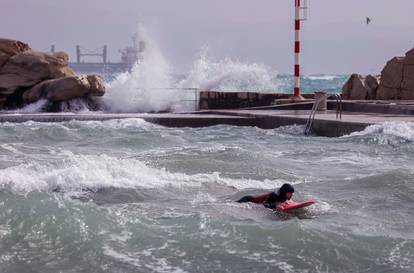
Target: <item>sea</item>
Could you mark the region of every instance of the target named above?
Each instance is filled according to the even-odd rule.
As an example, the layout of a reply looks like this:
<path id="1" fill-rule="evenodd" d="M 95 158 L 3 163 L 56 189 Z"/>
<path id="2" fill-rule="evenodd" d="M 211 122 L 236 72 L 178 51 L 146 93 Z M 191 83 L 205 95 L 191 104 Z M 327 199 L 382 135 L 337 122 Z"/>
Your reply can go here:
<path id="1" fill-rule="evenodd" d="M 138 119 L 118 119 L 106 121 L 72 121 L 53 123 L 0 123 L 0 273 L 67 273 L 206 272 L 243 272 L 326 273 L 374 272 L 413 273 L 414 267 L 414 123 L 384 123 L 371 126 L 360 132 L 336 138 L 305 136 L 303 126 L 287 126 L 271 130 L 223 125 L 203 128 L 167 128 Z M 188 88 L 225 91 L 290 92 L 293 79 L 261 64 L 250 64 L 229 59 L 215 60 L 201 54 L 187 73 L 180 75 L 173 74 L 157 49 L 146 60 L 131 71 L 118 75 L 106 75 L 107 93 L 101 101 L 107 107 L 91 114 L 98 115 L 102 112 L 143 112 L 160 111 L 166 107 L 176 112 L 187 111 Z M 257 204 L 235 202 L 244 195 L 258 195 L 275 190 L 286 182 L 295 186 L 294 201 L 316 200 L 315 205 L 289 213 L 273 211 Z M 321 74 L 302 76 L 303 92 L 323 91 L 339 92 L 349 75 L 334 75 Z M 27 113 L 42 111 L 43 101 L 20 110 Z M 79 106 L 76 111 L 92 113 Z"/>

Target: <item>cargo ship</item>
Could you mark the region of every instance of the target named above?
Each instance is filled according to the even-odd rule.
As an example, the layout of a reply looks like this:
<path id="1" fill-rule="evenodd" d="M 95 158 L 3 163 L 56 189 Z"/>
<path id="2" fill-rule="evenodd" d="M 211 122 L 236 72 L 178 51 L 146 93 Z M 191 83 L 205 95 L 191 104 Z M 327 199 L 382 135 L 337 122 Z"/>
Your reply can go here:
<path id="1" fill-rule="evenodd" d="M 132 38 L 133 43 L 132 46 L 128 46 L 123 49 L 119 50 L 121 57 L 121 62 L 109 62 L 107 58 L 107 45 L 105 45 L 99 49 L 94 51 L 90 51 L 86 49 L 84 49 L 79 45 L 76 46 L 76 62 L 70 62 L 69 65 L 72 69 L 78 73 L 83 74 L 89 74 L 93 73 L 104 74 L 116 74 L 128 71 L 138 62 L 143 61 L 143 53 L 145 49 L 145 42 L 137 39 L 139 38 L 135 34 Z M 100 61 L 94 62 L 84 61 L 84 57 L 94 57 L 100 59 Z M 52 51 L 54 51 L 54 46 L 52 46 Z"/>

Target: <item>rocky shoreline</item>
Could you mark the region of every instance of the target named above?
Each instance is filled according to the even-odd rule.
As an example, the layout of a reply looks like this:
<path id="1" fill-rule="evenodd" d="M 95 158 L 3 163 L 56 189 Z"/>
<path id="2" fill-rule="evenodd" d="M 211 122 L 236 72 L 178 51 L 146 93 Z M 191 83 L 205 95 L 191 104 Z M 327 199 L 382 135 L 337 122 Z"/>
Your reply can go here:
<path id="1" fill-rule="evenodd" d="M 67 54 L 63 52 L 42 52 L 33 50 L 29 45 L 23 42 L 16 40 L 0 38 L 0 109 L 16 109 L 43 99 L 49 102 L 47 108 L 43 111 L 59 111 L 61 104 L 74 99 L 80 99 L 93 108 L 97 105 L 92 98 L 102 96 L 105 94 L 105 87 L 102 78 L 98 75 L 77 75 L 68 65 L 69 58 Z"/>
<path id="2" fill-rule="evenodd" d="M 414 48 L 405 54 L 405 57 L 395 57 L 388 61 L 382 71 L 380 76 L 367 75 L 366 77 L 358 74 L 353 74 L 345 84 L 342 89 L 342 94 L 344 99 L 353 100 L 414 100 Z"/>

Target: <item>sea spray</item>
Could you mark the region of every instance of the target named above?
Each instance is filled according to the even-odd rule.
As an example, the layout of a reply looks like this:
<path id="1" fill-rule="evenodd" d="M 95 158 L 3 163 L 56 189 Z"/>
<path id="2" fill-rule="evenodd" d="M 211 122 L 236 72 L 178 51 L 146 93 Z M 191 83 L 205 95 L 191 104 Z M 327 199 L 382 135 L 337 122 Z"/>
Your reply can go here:
<path id="1" fill-rule="evenodd" d="M 37 101 L 29 104 L 20 109 L 19 112 L 28 113 L 38 112 L 42 112 L 48 105 L 50 103 L 48 100 L 44 99 L 41 99 Z"/>
<path id="2" fill-rule="evenodd" d="M 203 47 L 193 64 L 190 70 L 183 79 L 177 81 L 177 76 L 172 73 L 171 66 L 164 56 L 159 45 L 151 35 L 150 31 L 142 25 L 139 25 L 139 38 L 145 42 L 146 46 L 141 60 L 136 63 L 130 71 L 121 74 L 107 84 L 108 91 L 103 100 L 108 110 L 114 112 L 130 112 L 189 111 L 194 110 L 197 103 L 196 91 L 230 91 L 275 92 L 279 87 L 279 82 L 277 78 L 277 72 L 262 64 L 252 64 L 236 61 L 226 58 L 218 62 L 209 56 L 207 48 Z"/>
<path id="3" fill-rule="evenodd" d="M 163 55 L 158 43 L 153 39 L 147 28 L 146 29 L 141 23 L 138 27 L 138 33 L 141 40 L 145 42 L 146 47 L 142 55 L 142 59 L 134 65 L 131 71 L 123 73 L 117 76 L 116 79 L 110 82 L 107 87 L 108 91 L 103 100 L 110 111 L 119 112 L 143 112 L 171 110 L 179 100 L 174 90 L 168 88 L 172 87 L 171 68 Z"/>
<path id="4" fill-rule="evenodd" d="M 203 91 L 219 91 L 234 92 L 241 91 L 264 92 L 273 92 L 279 89 L 279 82 L 276 80 L 277 72 L 268 67 L 263 64 L 251 64 L 233 60 L 228 58 L 218 61 L 208 55 L 208 47 L 203 47 L 199 55 L 194 62 L 188 75 L 185 79 L 178 83 L 178 86 L 191 86 L 196 87 Z"/>

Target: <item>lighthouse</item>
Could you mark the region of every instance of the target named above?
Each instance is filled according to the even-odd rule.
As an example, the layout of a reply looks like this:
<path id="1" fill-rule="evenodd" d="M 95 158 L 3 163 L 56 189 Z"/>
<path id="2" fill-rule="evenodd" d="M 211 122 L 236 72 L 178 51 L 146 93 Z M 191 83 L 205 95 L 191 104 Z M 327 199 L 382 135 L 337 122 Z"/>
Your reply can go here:
<path id="1" fill-rule="evenodd" d="M 305 100 L 301 95 L 300 76 L 301 73 L 300 64 L 301 42 L 300 39 L 301 21 L 307 20 L 308 8 L 308 0 L 294 0 L 295 4 L 295 20 L 294 24 L 295 32 L 294 55 L 294 90 L 294 95 L 291 99 L 295 101 Z"/>

